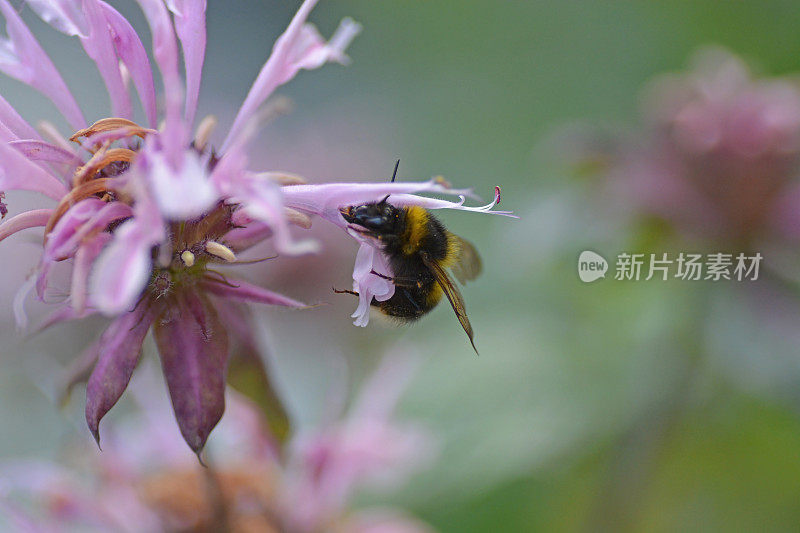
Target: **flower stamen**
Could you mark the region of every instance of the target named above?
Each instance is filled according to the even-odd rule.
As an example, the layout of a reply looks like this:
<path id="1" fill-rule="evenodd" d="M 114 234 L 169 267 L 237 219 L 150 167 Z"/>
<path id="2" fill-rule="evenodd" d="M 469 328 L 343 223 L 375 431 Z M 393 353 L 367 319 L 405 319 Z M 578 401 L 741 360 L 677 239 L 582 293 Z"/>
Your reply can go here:
<path id="1" fill-rule="evenodd" d="M 194 141 L 194 146 L 199 152 L 203 152 L 207 144 L 210 137 L 217 125 L 217 121 L 216 117 L 212 115 L 208 115 L 200 123 L 197 128 Z"/>
<path id="2" fill-rule="evenodd" d="M 186 250 L 181 253 L 180 257 L 185 266 L 191 268 L 195 263 L 195 257 L 194 253 L 189 250 Z"/>
<path id="3" fill-rule="evenodd" d="M 229 248 L 215 241 L 206 241 L 205 248 L 208 253 L 225 261 L 231 263 L 236 261 L 236 257 L 233 251 Z"/>

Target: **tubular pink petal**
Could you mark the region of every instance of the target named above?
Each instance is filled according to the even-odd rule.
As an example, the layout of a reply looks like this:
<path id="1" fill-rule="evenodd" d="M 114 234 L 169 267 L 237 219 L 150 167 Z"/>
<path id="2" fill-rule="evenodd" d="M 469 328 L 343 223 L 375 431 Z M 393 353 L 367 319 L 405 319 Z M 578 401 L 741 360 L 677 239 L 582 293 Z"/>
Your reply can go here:
<path id="1" fill-rule="evenodd" d="M 35 227 L 44 227 L 47 223 L 53 213 L 53 209 L 39 209 L 21 213 L 7 220 L 0 225 L 0 241 L 22 230 Z"/>
<path id="2" fill-rule="evenodd" d="M 295 185 L 282 187 L 285 205 L 303 212 L 314 214 L 343 227 L 346 225 L 339 212 L 340 207 L 378 201 L 389 193 L 392 197 L 396 194 L 425 192 L 443 194 L 472 196 L 471 190 L 451 189 L 445 187 L 435 180 L 424 182 L 342 183 Z"/>
<path id="3" fill-rule="evenodd" d="M 391 277 L 393 274 L 384 255 L 371 244 L 362 241 L 356 257 L 353 273 L 354 290 L 359 293 L 359 305 L 351 317 L 355 318 L 354 325 L 361 327 L 367 326 L 369 322 L 370 305 L 373 297 L 379 301 L 384 301 L 392 297 L 395 289 L 394 284 L 387 280 L 372 273 L 373 271 Z"/>
<path id="4" fill-rule="evenodd" d="M 55 177 L 50 174 L 41 167 L 29 160 L 17 150 L 5 143 L 0 143 L 0 190 L 6 191 L 11 190 L 28 190 L 42 193 L 56 200 L 60 200 L 67 192 L 65 186 Z"/>
<path id="5" fill-rule="evenodd" d="M 82 0 L 83 8 L 89 28 L 89 35 L 80 39 L 87 54 L 94 60 L 107 88 L 113 113 L 117 117 L 132 118 L 132 108 L 128 90 L 122 78 L 116 48 L 112 39 L 107 20 L 102 8 L 97 0 Z"/>
<path id="6" fill-rule="evenodd" d="M 242 214 L 264 223 L 273 230 L 276 247 L 281 253 L 294 254 L 312 253 L 318 249 L 317 243 L 308 240 L 298 242 L 292 241 L 280 186 L 270 180 L 258 175 L 246 171 L 247 160 L 241 150 L 241 146 L 237 146 L 219 161 L 212 174 L 211 179 L 221 194 L 229 197 L 231 201 L 242 203 Z"/>
<path id="7" fill-rule="evenodd" d="M 326 45 L 314 28 L 306 25 L 306 20 L 318 0 L 305 0 L 285 31 L 277 40 L 271 54 L 259 73 L 239 111 L 221 149 L 224 154 L 234 143 L 238 142 L 248 120 L 255 115 L 257 110 L 278 86 L 291 80 L 299 70 L 319 67 L 327 60 L 344 61 L 344 48 L 359 30 L 353 21 L 343 23 L 331 43 Z"/>
<path id="8" fill-rule="evenodd" d="M 114 406 L 126 388 L 140 356 L 142 344 L 153 319 L 152 313 L 143 301 L 133 311 L 122 315 L 111 323 L 102 335 L 94 348 L 98 353 L 98 358 L 87 384 L 85 415 L 88 426 L 99 446 L 99 424 L 104 415 Z"/>
<path id="9" fill-rule="evenodd" d="M 217 202 L 219 198 L 216 190 L 209 178 L 207 166 L 197 153 L 193 150 L 180 150 L 178 167 L 174 167 L 168 163 L 168 154 L 154 149 L 151 143 L 148 143 L 140 155 L 145 157 L 148 168 L 146 173 L 153 190 L 153 196 L 157 202 L 161 212 L 165 217 L 175 220 L 184 220 L 200 215 Z"/>
<path id="10" fill-rule="evenodd" d="M 148 124 L 153 128 L 157 126 L 158 118 L 155 90 L 151 66 L 147 53 L 137 33 L 127 20 L 111 6 L 101 0 L 100 5 L 102 9 L 111 34 L 117 54 L 128 70 L 138 93 L 148 120 Z"/>
<path id="11" fill-rule="evenodd" d="M 111 239 L 110 233 L 100 233 L 83 243 L 75 252 L 70 293 L 71 304 L 77 313 L 83 313 L 86 306 L 88 291 L 88 279 L 92 264 L 104 247 Z"/>
<path id="12" fill-rule="evenodd" d="M 35 161 L 43 161 L 52 163 L 68 165 L 74 168 L 84 163 L 75 153 L 53 144 L 38 140 L 18 140 L 7 143 L 11 146 L 18 150 L 30 160 Z"/>
<path id="13" fill-rule="evenodd" d="M 0 9 L 6 20 L 6 29 L 10 40 L 6 42 L 0 41 L 0 71 L 38 90 L 51 99 L 73 128 L 77 130 L 85 126 L 86 122 L 75 100 L 52 62 L 14 9 L 7 0 L 0 0 Z"/>
<path id="14" fill-rule="evenodd" d="M 185 122 L 190 128 L 194 122 L 196 111 L 206 47 L 206 0 L 167 0 L 167 7 L 174 13 L 175 28 L 181 43 L 184 61 L 186 81 Z"/>
<path id="15" fill-rule="evenodd" d="M 238 280 L 231 283 L 235 286 L 228 285 L 212 278 L 206 277 L 202 283 L 202 287 L 209 292 L 219 297 L 255 303 L 298 308 L 307 307 L 307 305 L 282 295 L 252 284 Z"/>
<path id="16" fill-rule="evenodd" d="M 428 209 L 452 209 L 465 211 L 478 212 L 496 215 L 507 216 L 513 218 L 520 218 L 509 211 L 491 210 L 500 202 L 500 188 L 496 186 L 494 200 L 486 205 L 473 207 L 464 205 L 465 201 L 465 196 L 460 196 L 459 202 L 454 202 L 438 199 L 405 194 L 392 195 L 391 202 L 394 205 L 416 205 Z"/>
<path id="17" fill-rule="evenodd" d="M 78 313 L 72 306 L 63 306 L 52 313 L 45 318 L 42 323 L 38 325 L 32 333 L 33 334 L 40 332 L 54 325 L 67 321 L 78 320 L 95 314 L 97 311 L 88 306 Z"/>
<path id="18" fill-rule="evenodd" d="M 178 70 L 179 61 L 175 34 L 169 14 L 162 0 L 137 0 L 145 15 L 151 28 L 153 46 L 153 54 L 162 76 L 164 85 L 165 111 L 165 126 L 161 136 L 164 146 L 167 160 L 176 171 L 181 164 L 180 157 L 185 145 L 186 131 L 181 116 L 183 89 Z"/>
<path id="19" fill-rule="evenodd" d="M 203 327 L 198 321 L 196 315 L 188 309 L 188 303 L 179 296 L 176 303 L 176 312 L 156 322 L 154 326 L 154 335 L 177 421 L 182 435 L 193 451 L 199 456 L 211 431 L 219 421 L 224 411 L 225 400 L 224 396 L 228 349 L 227 334 L 212 304 L 198 295 L 202 305 Z"/>
<path id="20" fill-rule="evenodd" d="M 26 121 L 22 118 L 12 106 L 0 95 L 0 125 L 5 126 L 8 130 L 12 132 L 17 139 L 35 139 L 37 140 L 41 138 L 37 131 Z"/>
<path id="21" fill-rule="evenodd" d="M 340 24 L 330 41 L 327 45 L 316 28 L 311 24 L 305 24 L 302 29 L 296 45 L 293 51 L 293 57 L 288 60 L 296 67 L 292 70 L 288 70 L 284 73 L 290 77 L 282 83 L 290 80 L 300 68 L 308 70 L 318 68 L 328 61 L 334 61 L 344 64 L 349 64 L 349 59 L 343 52 L 361 30 L 361 26 L 349 18 L 345 18 Z"/>
<path id="22" fill-rule="evenodd" d="M 88 56 L 94 60 L 107 88 L 115 116 L 130 118 L 132 110 L 129 95 L 122 78 L 116 53 L 105 17 L 98 0 L 35 0 L 28 2 L 44 21 L 65 34 L 79 37 Z"/>
<path id="23" fill-rule="evenodd" d="M 68 35 L 84 37 L 88 35 L 89 31 L 85 14 L 82 9 L 83 7 L 81 0 L 26 0 L 26 4 L 43 20 L 48 24 L 57 30 Z"/>

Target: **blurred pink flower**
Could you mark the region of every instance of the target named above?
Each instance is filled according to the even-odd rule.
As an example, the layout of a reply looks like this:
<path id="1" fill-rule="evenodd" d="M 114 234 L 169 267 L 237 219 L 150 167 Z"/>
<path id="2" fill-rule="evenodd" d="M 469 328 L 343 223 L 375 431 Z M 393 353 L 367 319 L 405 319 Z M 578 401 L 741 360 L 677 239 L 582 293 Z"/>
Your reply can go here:
<path id="1" fill-rule="evenodd" d="M 663 218 L 688 235 L 747 246 L 759 238 L 800 238 L 800 184 L 797 180 L 800 160 L 800 86 L 788 79 L 754 79 L 741 60 L 722 49 L 706 49 L 697 54 L 690 72 L 659 77 L 647 93 L 645 101 L 645 127 L 635 140 L 623 145 L 612 171 L 617 178 L 621 196 L 640 210 Z"/>
<path id="2" fill-rule="evenodd" d="M 203 469 L 187 454 L 172 432 L 164 431 L 165 410 L 153 400 L 156 382 L 140 382 L 132 388 L 144 409 L 137 417 L 117 425 L 109 435 L 104 454 L 86 456 L 82 447 L 73 454 L 84 467 L 69 467 L 46 462 L 11 461 L 0 465 L 0 509 L 8 522 L 23 531 L 73 530 L 90 531 L 212 531 L 224 524 L 233 532 L 274 531 L 372 533 L 421 533 L 433 530 L 394 508 L 353 508 L 352 499 L 357 490 L 398 487 L 412 472 L 434 458 L 436 446 L 433 437 L 420 426 L 396 421 L 392 412 L 413 370 L 406 356 L 387 356 L 363 389 L 346 416 L 305 432 L 287 448 L 284 460 L 275 451 L 275 442 L 263 426 L 261 415 L 250 402 L 229 391 L 229 413 L 218 429 L 209 449 L 211 469 Z"/>

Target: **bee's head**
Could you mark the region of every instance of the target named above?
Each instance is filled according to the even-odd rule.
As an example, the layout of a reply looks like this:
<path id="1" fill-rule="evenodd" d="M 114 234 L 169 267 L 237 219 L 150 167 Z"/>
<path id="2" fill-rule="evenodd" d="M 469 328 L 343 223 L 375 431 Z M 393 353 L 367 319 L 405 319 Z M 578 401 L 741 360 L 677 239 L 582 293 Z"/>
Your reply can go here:
<path id="1" fill-rule="evenodd" d="M 360 226 L 373 233 L 389 233 L 394 230 L 397 220 L 398 209 L 384 201 L 380 202 L 353 206 L 348 206 L 340 208 L 340 212 L 345 220 L 349 223 Z"/>

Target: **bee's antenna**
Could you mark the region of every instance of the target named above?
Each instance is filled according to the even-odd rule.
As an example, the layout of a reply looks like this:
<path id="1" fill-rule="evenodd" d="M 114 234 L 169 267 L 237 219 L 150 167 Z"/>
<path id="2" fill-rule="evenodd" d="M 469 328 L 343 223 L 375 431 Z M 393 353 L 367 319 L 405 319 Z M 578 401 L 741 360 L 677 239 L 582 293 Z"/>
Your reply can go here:
<path id="1" fill-rule="evenodd" d="M 391 183 L 393 183 L 395 181 L 399 166 L 400 160 L 401 159 L 397 159 L 394 169 L 392 178 L 390 182 Z"/>
<path id="2" fill-rule="evenodd" d="M 397 159 L 394 168 L 393 174 L 390 183 L 392 183 L 395 181 L 399 167 L 400 159 Z M 386 195 L 379 203 L 380 204 L 386 203 L 390 195 Z"/>

